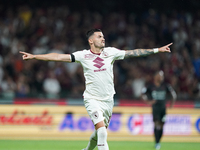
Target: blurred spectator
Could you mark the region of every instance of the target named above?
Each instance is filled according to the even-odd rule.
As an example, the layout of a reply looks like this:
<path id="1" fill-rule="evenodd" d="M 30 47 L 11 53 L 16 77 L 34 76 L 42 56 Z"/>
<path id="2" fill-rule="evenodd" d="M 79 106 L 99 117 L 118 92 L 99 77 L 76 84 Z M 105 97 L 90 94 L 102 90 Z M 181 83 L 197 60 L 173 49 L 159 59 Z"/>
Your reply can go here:
<path id="1" fill-rule="evenodd" d="M 195 73 L 195 74 L 198 78 L 200 82 L 200 54 L 196 52 L 195 53 L 193 56 L 193 58 L 192 62 L 194 67 Z"/>
<path id="2" fill-rule="evenodd" d="M 3 63 L 3 59 L 1 55 L 0 56 L 0 83 L 1 83 L 3 78 L 4 72 L 3 67 L 2 69 Z"/>
<path id="3" fill-rule="evenodd" d="M 30 93 L 30 88 L 28 84 L 27 83 L 27 79 L 25 75 L 21 74 L 20 73 L 17 81 L 17 83 L 16 96 L 18 97 L 25 98 L 23 97 L 28 97 L 29 91 Z"/>
<path id="4" fill-rule="evenodd" d="M 150 9 L 146 11 L 138 13 L 128 13 L 125 11 L 112 11 L 106 8 L 100 13 L 87 9 L 82 9 L 77 12 L 68 6 L 40 7 L 31 8 L 26 6 L 16 6 L 15 9 L 11 8 L 0 9 L 0 14 L 2 14 L 0 18 L 0 84 L 4 78 L 6 83 L 9 75 L 9 82 L 13 81 L 16 85 L 16 96 L 22 97 L 43 95 L 47 93 L 48 97 L 76 97 L 81 98 L 84 90 L 84 79 L 81 66 L 75 63 L 66 63 L 44 62 L 32 60 L 33 61 L 22 62 L 21 57 L 17 51 L 26 51 L 35 54 L 41 54 L 53 52 L 60 53 L 68 53 L 89 48 L 88 43 L 85 37 L 85 32 L 91 28 L 101 28 L 104 34 L 106 41 L 106 46 L 113 46 L 120 49 L 153 48 L 158 47 L 168 43 L 174 42 L 171 48 L 172 54 L 167 54 L 163 53 L 142 58 L 134 58 L 116 62 L 114 66 L 116 96 L 119 98 L 133 99 L 138 97 L 141 87 L 144 86 L 144 81 L 148 83 L 152 81 L 153 73 L 159 70 L 163 70 L 165 74 L 165 78 L 166 82 L 171 83 L 177 94 L 179 99 L 196 99 L 200 98 L 199 90 L 200 80 L 200 29 L 199 12 L 192 11 L 190 12 L 183 10 L 170 10 L 165 13 L 159 12 L 155 9 Z M 50 72 L 49 76 L 45 73 Z"/>
<path id="5" fill-rule="evenodd" d="M 44 80 L 43 86 L 44 90 L 46 93 L 46 97 L 52 99 L 60 98 L 59 97 L 59 95 L 58 95 L 61 89 L 59 81 L 57 80 L 55 75 L 53 71 L 50 71 L 47 78 Z"/>
<path id="6" fill-rule="evenodd" d="M 2 94 L 3 98 L 8 99 L 13 99 L 15 96 L 16 89 L 16 85 L 12 78 L 9 76 L 8 76 L 1 82 L 1 86 Z"/>
<path id="7" fill-rule="evenodd" d="M 175 48 L 179 50 L 179 49 L 184 47 L 186 42 L 188 38 L 188 36 L 184 29 L 182 28 L 184 27 L 179 27 L 176 29 L 178 30 L 173 33 L 173 37 Z"/>
<path id="8" fill-rule="evenodd" d="M 32 13 L 28 6 L 21 6 L 19 9 L 19 15 L 20 17 L 23 21 L 26 27 L 27 26 L 29 25 L 32 14 Z"/>
<path id="9" fill-rule="evenodd" d="M 34 88 L 33 89 L 35 94 L 36 92 L 36 97 L 37 95 L 40 96 L 44 97 L 43 93 L 44 94 L 43 84 L 45 77 L 44 72 L 40 70 L 36 73 L 36 77 L 34 77 L 34 81 L 33 82 Z"/>
<path id="10" fill-rule="evenodd" d="M 34 52 L 32 53 L 36 55 L 37 54 L 43 54 L 47 53 L 48 50 L 47 47 L 43 46 L 39 43 L 37 43 L 37 44 L 33 49 L 32 51 Z"/>
<path id="11" fill-rule="evenodd" d="M 132 83 L 132 88 L 134 93 L 134 97 L 137 98 L 139 98 L 141 94 L 142 89 L 145 85 L 145 80 L 141 77 L 137 77 L 139 78 L 135 78 Z"/>

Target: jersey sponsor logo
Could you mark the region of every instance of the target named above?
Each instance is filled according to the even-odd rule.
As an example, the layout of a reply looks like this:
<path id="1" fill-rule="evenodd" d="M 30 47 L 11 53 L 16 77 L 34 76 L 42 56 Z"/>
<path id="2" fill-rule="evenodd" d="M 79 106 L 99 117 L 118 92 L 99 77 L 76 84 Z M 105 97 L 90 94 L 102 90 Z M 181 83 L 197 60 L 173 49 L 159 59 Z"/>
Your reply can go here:
<path id="1" fill-rule="evenodd" d="M 92 54 L 87 54 L 83 57 L 86 59 L 90 59 L 96 57 Z"/>
<path id="2" fill-rule="evenodd" d="M 158 91 L 154 90 L 153 92 L 152 90 L 152 98 L 156 100 L 165 100 L 166 98 L 166 91 Z"/>
<path id="3" fill-rule="evenodd" d="M 94 72 L 106 71 L 105 70 L 107 69 L 103 68 L 105 69 L 94 70 Z"/>
<path id="4" fill-rule="evenodd" d="M 102 58 L 98 57 L 93 61 L 95 63 L 94 66 L 100 69 L 104 64 L 103 62 L 104 60 Z"/>
<path id="5" fill-rule="evenodd" d="M 93 65 L 98 68 L 98 70 L 94 70 L 94 72 L 96 72 L 105 71 L 106 69 L 107 68 L 101 69 L 100 68 L 104 65 L 106 65 L 102 62 L 105 60 L 99 57 L 98 57 L 92 62 L 96 63 Z"/>

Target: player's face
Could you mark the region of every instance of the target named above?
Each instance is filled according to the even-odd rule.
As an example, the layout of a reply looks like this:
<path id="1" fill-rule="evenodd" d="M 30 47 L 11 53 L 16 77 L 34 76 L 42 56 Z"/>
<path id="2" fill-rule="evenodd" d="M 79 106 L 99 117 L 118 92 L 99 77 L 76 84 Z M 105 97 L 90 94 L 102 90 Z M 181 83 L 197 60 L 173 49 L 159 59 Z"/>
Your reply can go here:
<path id="1" fill-rule="evenodd" d="M 164 75 L 159 75 L 159 79 L 161 83 L 162 82 L 164 81 Z"/>
<path id="2" fill-rule="evenodd" d="M 92 41 L 95 47 L 100 48 L 104 48 L 105 46 L 105 41 L 104 36 L 102 32 L 95 32 L 92 37 Z"/>
<path id="3" fill-rule="evenodd" d="M 160 82 L 163 82 L 164 80 L 164 74 L 161 70 L 155 77 L 156 80 Z"/>

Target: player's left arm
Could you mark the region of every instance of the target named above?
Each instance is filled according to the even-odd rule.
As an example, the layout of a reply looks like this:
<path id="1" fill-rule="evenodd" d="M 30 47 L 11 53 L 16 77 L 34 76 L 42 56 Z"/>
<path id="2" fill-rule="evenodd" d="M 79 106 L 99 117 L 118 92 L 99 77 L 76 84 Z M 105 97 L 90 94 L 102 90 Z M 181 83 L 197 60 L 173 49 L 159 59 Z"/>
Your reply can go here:
<path id="1" fill-rule="evenodd" d="M 149 49 L 138 49 L 130 50 L 126 50 L 125 54 L 125 58 L 132 57 L 138 57 L 145 56 L 156 53 L 161 52 L 171 52 L 169 46 L 173 44 L 174 43 L 171 43 L 169 44 L 159 48 Z"/>
<path id="2" fill-rule="evenodd" d="M 175 102 L 177 98 L 177 95 L 174 89 L 169 85 L 168 84 L 168 89 L 170 94 L 172 98 L 170 105 L 170 109 L 171 108 L 173 107 Z"/>

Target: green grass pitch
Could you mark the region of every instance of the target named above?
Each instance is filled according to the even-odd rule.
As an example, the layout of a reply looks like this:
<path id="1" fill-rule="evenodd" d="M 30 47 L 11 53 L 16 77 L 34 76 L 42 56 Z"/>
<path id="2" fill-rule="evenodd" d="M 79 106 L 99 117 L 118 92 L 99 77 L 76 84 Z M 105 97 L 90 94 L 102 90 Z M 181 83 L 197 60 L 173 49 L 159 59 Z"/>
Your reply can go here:
<path id="1" fill-rule="evenodd" d="M 68 141 L 48 140 L 0 140 L 0 150 L 81 150 L 81 149 L 86 147 L 87 143 L 87 141 Z M 124 141 L 108 141 L 109 147 L 110 150 L 154 150 L 154 143 L 150 142 L 144 142 Z M 166 142 L 162 142 L 161 145 L 161 150 L 199 150 L 200 148 L 200 143 L 185 143 Z M 94 149 L 97 150 L 97 148 Z"/>

